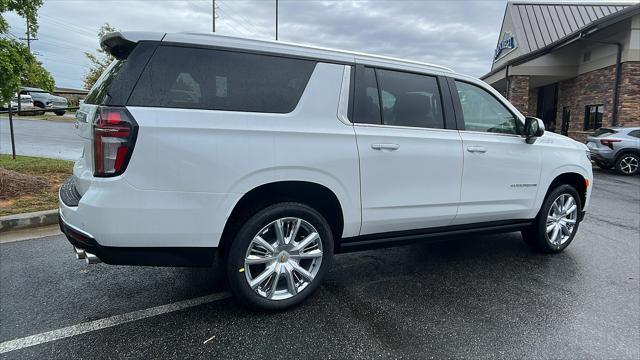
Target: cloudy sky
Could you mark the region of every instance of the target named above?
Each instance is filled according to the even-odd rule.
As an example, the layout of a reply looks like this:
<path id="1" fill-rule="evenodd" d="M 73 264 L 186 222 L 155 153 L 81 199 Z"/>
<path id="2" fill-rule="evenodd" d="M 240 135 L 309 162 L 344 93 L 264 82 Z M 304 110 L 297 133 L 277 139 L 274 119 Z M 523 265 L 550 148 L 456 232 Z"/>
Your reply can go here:
<path id="1" fill-rule="evenodd" d="M 479 1 L 415 1 L 351 0 L 309 1 L 279 0 L 279 40 L 352 50 L 434 63 L 450 67 L 459 72 L 477 76 L 488 72 L 507 0 Z M 178 1 L 153 0 L 145 1 L 121 0 L 45 0 L 39 12 L 40 27 L 37 41 L 32 42 L 32 49 L 55 78 L 57 86 L 81 88 L 83 76 L 90 65 L 83 53 L 98 48 L 97 31 L 105 21 L 122 30 L 137 30 L 171 32 L 212 32 L 212 0 Z M 216 29 L 219 34 L 254 38 L 275 39 L 275 0 L 216 0 Z M 11 27 L 11 36 L 23 37 L 25 29 L 24 21 L 16 15 L 10 13 L 5 15 Z"/>

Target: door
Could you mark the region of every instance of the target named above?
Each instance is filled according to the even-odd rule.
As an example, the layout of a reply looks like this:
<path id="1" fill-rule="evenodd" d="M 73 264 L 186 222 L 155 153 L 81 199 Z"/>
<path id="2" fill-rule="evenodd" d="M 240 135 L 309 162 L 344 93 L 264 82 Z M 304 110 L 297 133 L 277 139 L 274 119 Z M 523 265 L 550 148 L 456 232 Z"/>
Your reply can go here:
<path id="1" fill-rule="evenodd" d="M 557 130 L 556 125 L 557 98 L 558 90 L 558 84 L 553 84 L 538 88 L 538 92 L 537 117 L 543 120 L 546 130 L 555 132 Z"/>
<path id="2" fill-rule="evenodd" d="M 537 194 L 541 165 L 541 153 L 539 142 L 528 145 L 520 135 L 522 123 L 494 94 L 478 85 L 455 80 L 457 99 L 464 129 L 460 131 L 463 144 L 464 164 L 461 192 L 461 202 L 454 224 L 462 224 L 506 220 L 524 219 L 528 218 Z"/>
<path id="3" fill-rule="evenodd" d="M 462 169 L 462 155 L 461 140 L 457 131 L 445 129 L 445 112 L 439 86 L 446 86 L 446 81 L 440 84 L 435 76 L 430 76 L 396 71 L 359 67 L 356 74 L 356 94 L 354 108 L 354 124 L 360 159 L 362 211 L 362 234 L 370 234 L 450 225 L 456 214 L 459 200 Z M 449 115 L 454 116 L 448 99 Z"/>
<path id="4" fill-rule="evenodd" d="M 564 107 L 563 110 L 562 120 L 561 129 L 561 135 L 568 136 L 568 135 L 570 120 L 571 111 L 569 107 Z"/>

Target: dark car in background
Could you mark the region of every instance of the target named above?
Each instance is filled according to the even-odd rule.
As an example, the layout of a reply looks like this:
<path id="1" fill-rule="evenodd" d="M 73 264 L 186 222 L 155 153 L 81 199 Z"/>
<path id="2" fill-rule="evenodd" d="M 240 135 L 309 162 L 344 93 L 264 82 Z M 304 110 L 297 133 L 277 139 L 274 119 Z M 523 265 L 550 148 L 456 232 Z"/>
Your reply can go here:
<path id="1" fill-rule="evenodd" d="M 602 128 L 598 130 L 591 136 L 587 138 L 586 144 L 590 151 L 592 160 L 601 168 L 608 169 L 615 167 L 618 173 L 625 175 L 631 175 L 638 174 L 640 170 L 640 127 L 621 128 Z"/>

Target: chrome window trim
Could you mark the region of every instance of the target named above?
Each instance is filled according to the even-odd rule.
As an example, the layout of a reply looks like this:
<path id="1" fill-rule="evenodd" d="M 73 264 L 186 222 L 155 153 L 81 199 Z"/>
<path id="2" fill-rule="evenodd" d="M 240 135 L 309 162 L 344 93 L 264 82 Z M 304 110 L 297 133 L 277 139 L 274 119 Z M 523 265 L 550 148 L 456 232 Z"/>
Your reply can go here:
<path id="1" fill-rule="evenodd" d="M 498 133 L 488 132 L 478 131 L 464 130 L 460 130 L 458 131 L 467 133 L 476 134 L 480 134 L 487 135 L 500 136 L 513 137 L 520 138 L 524 139 L 524 137 L 518 134 L 512 134 Z"/>
<path id="2" fill-rule="evenodd" d="M 348 117 L 349 99 L 350 93 L 351 71 L 351 65 L 344 65 L 342 81 L 338 105 L 337 113 L 337 117 L 340 121 L 346 125 L 353 125 Z"/>
<path id="3" fill-rule="evenodd" d="M 358 123 L 352 124 L 357 127 L 362 127 L 385 128 L 393 129 L 408 130 L 418 130 L 425 131 L 423 130 L 432 131 L 456 132 L 460 130 L 454 129 L 439 128 L 417 127 L 404 126 L 392 125 L 380 124 Z"/>

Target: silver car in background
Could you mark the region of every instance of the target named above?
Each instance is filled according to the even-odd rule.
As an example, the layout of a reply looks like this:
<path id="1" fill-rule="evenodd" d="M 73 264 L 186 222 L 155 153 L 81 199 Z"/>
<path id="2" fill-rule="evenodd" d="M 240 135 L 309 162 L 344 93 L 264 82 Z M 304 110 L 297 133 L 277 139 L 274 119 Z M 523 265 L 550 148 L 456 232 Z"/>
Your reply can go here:
<path id="1" fill-rule="evenodd" d="M 639 173 L 640 165 L 640 127 L 631 127 L 629 128 L 602 128 L 598 130 L 591 136 L 587 138 L 586 144 L 590 151 L 592 160 L 601 168 L 608 169 L 615 167 L 618 173 L 625 175 L 633 175 Z"/>
<path id="2" fill-rule="evenodd" d="M 68 102 L 66 98 L 59 96 L 53 95 L 43 89 L 30 87 L 23 87 L 21 90 L 21 94 L 27 94 L 31 96 L 33 100 L 34 106 L 40 109 L 42 114 L 45 111 L 49 111 L 53 112 L 57 115 L 60 116 L 64 115 L 68 106 Z"/>

